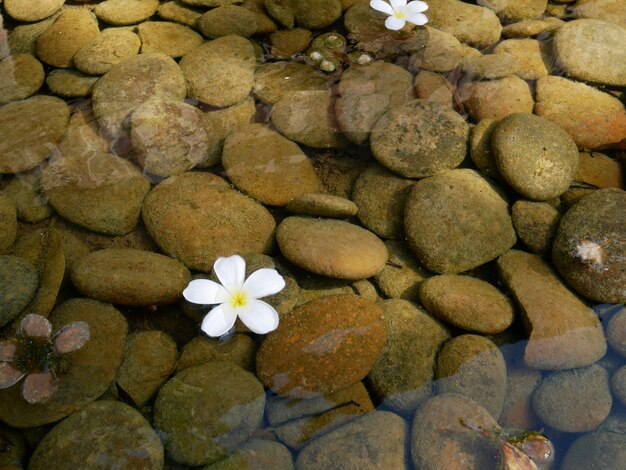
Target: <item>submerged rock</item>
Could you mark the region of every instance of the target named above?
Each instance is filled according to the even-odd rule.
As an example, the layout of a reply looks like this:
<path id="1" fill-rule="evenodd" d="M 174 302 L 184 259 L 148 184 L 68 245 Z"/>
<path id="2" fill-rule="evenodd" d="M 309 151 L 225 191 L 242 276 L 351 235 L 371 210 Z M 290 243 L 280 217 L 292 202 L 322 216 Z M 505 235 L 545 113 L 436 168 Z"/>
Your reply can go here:
<path id="1" fill-rule="evenodd" d="M 10 322 L 23 311 L 35 294 L 39 283 L 38 273 L 35 267 L 27 261 L 16 256 L 4 256 L 0 255 L 0 328 Z"/>
<path id="2" fill-rule="evenodd" d="M 578 438 L 569 448 L 563 459 L 561 466 L 561 470 L 586 470 L 595 466 L 604 470 L 621 470 L 626 457 L 626 435 L 613 432 L 598 432 L 584 435 Z"/>

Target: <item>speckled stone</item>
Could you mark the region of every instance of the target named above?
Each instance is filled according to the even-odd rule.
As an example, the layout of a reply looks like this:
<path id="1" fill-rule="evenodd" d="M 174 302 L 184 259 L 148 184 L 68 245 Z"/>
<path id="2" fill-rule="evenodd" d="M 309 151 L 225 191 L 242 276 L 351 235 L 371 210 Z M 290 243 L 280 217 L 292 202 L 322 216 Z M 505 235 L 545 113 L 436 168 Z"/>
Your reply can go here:
<path id="1" fill-rule="evenodd" d="M 195 28 L 198 20 L 203 13 L 192 7 L 187 6 L 182 2 L 176 0 L 172 1 L 160 2 L 157 12 L 158 16 L 166 20 L 174 22 Z"/>
<path id="2" fill-rule="evenodd" d="M 608 187 L 621 188 L 625 187 L 620 162 L 600 152 L 580 152 L 579 168 L 575 180 L 595 186 L 599 188 L 604 188 Z"/>
<path id="3" fill-rule="evenodd" d="M 532 113 L 534 104 L 533 96 L 528 84 L 518 76 L 513 75 L 500 79 L 484 81 L 471 81 L 463 83 L 457 91 L 471 117 L 477 121 L 489 118 L 501 118 L 513 113 Z"/>
<path id="4" fill-rule="evenodd" d="M 257 16 L 251 11 L 238 5 L 225 5 L 210 10 L 205 13 L 198 19 L 197 26 L 204 36 L 210 39 L 231 35 L 247 38 L 256 33 L 257 29 Z"/>
<path id="5" fill-rule="evenodd" d="M 577 17 L 599 19 L 604 21 L 611 22 L 626 27 L 626 20 L 621 13 L 623 12 L 624 4 L 623 0 L 578 0 L 575 4 L 571 6 L 573 14 Z"/>
<path id="6" fill-rule="evenodd" d="M 36 22 L 48 18 L 60 9 L 64 4 L 66 0 L 41 0 L 37 2 L 32 2 L 20 0 L 4 0 L 4 8 L 9 16 L 15 20 L 26 22 Z"/>
<path id="7" fill-rule="evenodd" d="M 611 389 L 615 398 L 623 405 L 626 405 L 626 365 L 625 365 L 615 371 L 611 377 Z"/>
<path id="8" fill-rule="evenodd" d="M 227 457 L 215 463 L 203 467 L 202 470 L 241 470 L 249 468 L 253 468 L 256 470 L 294 470 L 292 455 L 288 448 L 278 442 L 262 439 L 257 439 L 253 438 L 244 444 Z"/>
<path id="9" fill-rule="evenodd" d="M 327 219 L 320 219 L 292 216 L 283 220 L 277 228 L 276 239 L 281 251 L 285 257 L 298 266 L 315 273 L 334 278 L 353 280 L 368 278 L 376 274 L 384 267 L 388 256 L 386 247 L 380 239 L 370 232 L 356 225 L 343 221 Z"/>
<path id="10" fill-rule="evenodd" d="M 522 200 L 517 200 L 512 207 L 512 219 L 517 234 L 521 241 L 528 247 L 531 252 L 539 254 L 547 254 L 551 248 L 553 239 L 560 219 L 560 214 L 554 207 L 547 203 Z"/>
<path id="11" fill-rule="evenodd" d="M 225 340 L 210 338 L 204 335 L 195 337 L 184 346 L 182 350 L 176 366 L 177 372 L 190 367 L 213 361 L 227 362 L 232 363 L 246 370 L 253 372 L 254 368 L 256 352 L 256 346 L 251 337 L 245 334 L 238 333 Z"/>
<path id="12" fill-rule="evenodd" d="M 453 107 L 455 88 L 444 75 L 426 70 L 422 70 L 415 75 L 414 87 L 415 93 L 417 98 L 437 103 L 447 107 Z"/>
<path id="13" fill-rule="evenodd" d="M 404 240 L 386 240 L 385 244 L 388 250 L 389 258 L 384 268 L 374 276 L 378 288 L 389 298 L 397 298 L 411 300 L 417 299 L 419 294 L 419 287 L 422 282 L 431 275 L 416 259 Z"/>
<path id="14" fill-rule="evenodd" d="M 428 41 L 422 55 L 418 53 L 411 57 L 412 64 L 419 65 L 420 69 L 436 72 L 447 72 L 451 71 L 459 65 L 466 55 L 466 50 L 461 42 L 450 33 L 433 28 L 429 26 L 424 26 L 428 33 Z"/>
<path id="15" fill-rule="evenodd" d="M 45 77 L 43 66 L 32 54 L 19 53 L 10 55 L 0 61 L 0 104 L 4 104 L 13 101 L 21 100 L 27 98 L 37 92 L 42 85 Z"/>
<path id="16" fill-rule="evenodd" d="M 348 199 L 324 193 L 304 193 L 296 196 L 290 200 L 286 207 L 288 211 L 299 214 L 321 217 L 339 218 L 340 219 L 352 217 L 357 214 L 358 208 L 356 204 Z"/>
<path id="17" fill-rule="evenodd" d="M 202 36 L 187 26 L 171 22 L 163 21 L 147 21 L 140 23 L 137 27 L 137 33 L 141 41 L 141 53 L 162 53 L 174 58 L 181 57 L 200 45 L 204 42 Z"/>
<path id="18" fill-rule="evenodd" d="M 561 465 L 561 470 L 587 470 L 595 466 L 604 470 L 621 470 L 626 459 L 626 435 L 613 432 L 599 432 L 582 435 L 568 448 Z"/>
<path id="19" fill-rule="evenodd" d="M 295 0 L 285 3 L 279 0 L 266 0 L 265 7 L 269 15 L 284 26 L 289 29 L 293 28 L 295 22 L 302 27 L 310 29 L 320 29 L 329 26 L 341 17 L 342 9 L 340 0 Z"/>
<path id="20" fill-rule="evenodd" d="M 17 256 L 10 256 L 0 255 L 0 327 L 2 327 L 14 319 L 28 304 L 35 294 L 38 284 L 38 273 L 35 267 L 27 261 Z"/>
<path id="21" fill-rule="evenodd" d="M 546 8 L 547 0 L 518 0 L 514 1 L 506 0 L 479 0 L 477 3 L 492 10 L 497 14 L 499 18 L 508 22 L 528 19 L 541 18 Z"/>
<path id="22" fill-rule="evenodd" d="M 502 53 L 507 53 L 513 56 L 517 61 L 520 66 L 516 73 L 520 78 L 527 80 L 535 80 L 541 77 L 549 74 L 551 61 L 550 56 L 551 52 L 545 44 L 534 39 L 509 39 L 501 42 L 495 47 L 494 52 L 496 55 Z"/>
<path id="23" fill-rule="evenodd" d="M 19 177 L 15 177 L 9 180 L 5 186 L 2 192 L 12 200 L 15 205 L 18 219 L 25 222 L 32 223 L 37 223 L 49 217 L 52 213 L 52 209 L 40 192 L 40 184 L 41 170 L 36 167 L 35 169 L 19 174 Z"/>
<path id="24" fill-rule="evenodd" d="M 46 83 L 51 93 L 64 98 L 70 98 L 85 97 L 90 95 L 99 77 L 88 76 L 74 69 L 55 69 L 48 74 L 46 78 Z"/>
<path id="25" fill-rule="evenodd" d="M 502 28 L 502 36 L 512 38 L 526 38 L 539 35 L 543 33 L 547 33 L 558 29 L 565 22 L 557 18 L 548 17 L 544 20 L 533 19 L 523 20 L 507 25 Z"/>
<path id="26" fill-rule="evenodd" d="M 148 19 L 156 12 L 159 5 L 159 0 L 107 0 L 98 4 L 95 9 L 95 13 L 101 21 L 118 26 L 136 24 Z"/>
<path id="27" fill-rule="evenodd" d="M 469 146 L 470 152 L 470 157 L 472 161 L 478 168 L 482 174 L 496 180 L 503 180 L 495 163 L 491 146 L 491 136 L 499 120 L 491 118 L 481 119 L 473 128 L 472 127 Z"/>
<path id="28" fill-rule="evenodd" d="M 272 45 L 271 52 L 272 56 L 278 59 L 287 59 L 293 55 L 303 51 L 308 48 L 313 38 L 312 32 L 306 29 L 300 28 L 294 28 L 290 30 L 278 30 L 270 34 L 270 40 Z"/>
<path id="29" fill-rule="evenodd" d="M 465 74 L 478 79 L 494 79 L 503 78 L 517 73 L 520 68 L 519 62 L 509 53 L 503 52 L 499 54 L 486 54 L 474 57 L 465 58 L 462 63 L 462 70 Z"/>
<path id="30" fill-rule="evenodd" d="M 322 90 L 326 89 L 327 78 L 320 72 L 314 68 L 306 64 L 288 61 L 279 61 L 275 62 L 271 62 L 260 65 L 255 71 L 254 78 L 254 86 L 253 90 L 256 97 L 264 103 L 272 105 L 279 101 L 282 96 L 291 91 Z"/>
<path id="31" fill-rule="evenodd" d="M 375 303 L 352 295 L 335 295 L 312 301 L 298 307 L 282 320 L 277 330 L 267 335 L 257 354 L 257 375 L 266 386 L 281 395 L 299 396 L 336 391 L 362 380 L 374 366 L 386 341 L 387 333 L 382 311 Z"/>
<path id="32" fill-rule="evenodd" d="M 608 343 L 614 351 L 623 357 L 626 357 L 626 310 L 623 309 L 611 318 L 607 326 L 606 334 Z"/>
<path id="33" fill-rule="evenodd" d="M 82 47 L 73 58 L 75 67 L 85 73 L 93 75 L 102 75 L 107 72 L 115 65 L 138 54 L 141 46 L 141 41 L 135 33 L 126 28 L 116 28 L 112 27 L 104 30 L 97 36 Z"/>
<path id="34" fill-rule="evenodd" d="M 7 253 L 12 246 L 16 239 L 18 226 L 16 205 L 12 199 L 4 194 L 0 192 L 0 254 Z"/>
<path id="35" fill-rule="evenodd" d="M 507 388 L 503 408 L 499 420 L 502 426 L 511 428 L 522 429 L 536 429 L 540 427 L 538 419 L 532 408 L 531 402 L 533 392 L 541 381 L 542 377 L 542 372 L 535 369 L 523 367 L 510 367 L 507 371 Z"/>

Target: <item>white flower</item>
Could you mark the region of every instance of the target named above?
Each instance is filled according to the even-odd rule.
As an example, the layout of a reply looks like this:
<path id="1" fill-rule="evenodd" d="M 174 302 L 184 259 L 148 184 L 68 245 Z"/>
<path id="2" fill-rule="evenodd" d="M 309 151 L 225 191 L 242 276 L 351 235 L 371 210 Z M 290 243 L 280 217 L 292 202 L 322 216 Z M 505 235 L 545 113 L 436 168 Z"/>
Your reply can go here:
<path id="1" fill-rule="evenodd" d="M 270 295 L 277 293 L 284 288 L 285 282 L 281 275 L 275 270 L 266 268 L 257 270 L 245 280 L 245 261 L 241 256 L 235 255 L 226 258 L 220 257 L 215 261 L 213 269 L 221 284 L 210 280 L 200 279 L 191 281 L 183 292 L 183 296 L 190 302 L 198 304 L 219 304 L 206 315 L 202 322 L 201 329 L 208 335 L 212 337 L 218 337 L 227 333 L 233 326 L 238 316 L 251 331 L 260 334 L 265 334 L 277 328 L 279 321 L 278 314 L 272 306 L 258 299 Z"/>
<path id="2" fill-rule="evenodd" d="M 383 0 L 370 0 L 370 6 L 374 9 L 380 11 L 389 15 L 385 22 L 385 26 L 391 30 L 399 30 L 403 28 L 407 22 L 417 25 L 423 25 L 427 23 L 428 19 L 422 12 L 427 10 L 428 6 L 425 2 L 417 0 L 408 2 L 405 0 L 389 0 L 389 3 Z"/>

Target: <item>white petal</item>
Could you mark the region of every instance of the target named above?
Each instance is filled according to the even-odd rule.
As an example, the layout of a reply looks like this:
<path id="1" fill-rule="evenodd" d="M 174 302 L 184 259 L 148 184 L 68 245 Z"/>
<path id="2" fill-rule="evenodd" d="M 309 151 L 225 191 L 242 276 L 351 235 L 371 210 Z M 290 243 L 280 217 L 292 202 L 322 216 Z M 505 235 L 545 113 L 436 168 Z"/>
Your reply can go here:
<path id="1" fill-rule="evenodd" d="M 428 19 L 424 14 L 420 13 L 409 13 L 405 18 L 407 22 L 417 25 L 423 25 L 427 23 Z"/>
<path id="2" fill-rule="evenodd" d="M 233 326 L 237 317 L 235 310 L 228 304 L 222 304 L 212 309 L 204 318 L 201 325 L 201 329 L 208 335 L 212 337 L 220 337 L 229 331 Z"/>
<path id="3" fill-rule="evenodd" d="M 245 272 L 246 264 L 243 258 L 237 254 L 229 257 L 220 257 L 215 261 L 213 269 L 216 275 L 224 287 L 231 292 L 240 289 L 244 282 L 245 278 Z"/>
<path id="4" fill-rule="evenodd" d="M 279 317 L 275 309 L 265 302 L 258 300 L 251 300 L 248 307 L 244 309 L 238 309 L 238 314 L 243 323 L 253 332 L 259 334 L 265 334 L 276 329 L 279 323 Z"/>
<path id="5" fill-rule="evenodd" d="M 25 374 L 25 373 L 15 368 L 11 363 L 7 362 L 0 362 L 0 389 L 4 389 L 10 387 L 19 381 Z"/>
<path id="6" fill-rule="evenodd" d="M 264 268 L 258 270 L 251 274 L 249 278 L 245 282 L 242 289 L 250 299 L 256 299 L 280 292 L 285 286 L 285 281 L 283 278 L 275 269 Z"/>
<path id="7" fill-rule="evenodd" d="M 393 16 L 389 16 L 385 21 L 385 25 L 387 29 L 394 30 L 399 30 L 403 28 L 407 22 L 403 19 L 399 19 Z"/>
<path id="8" fill-rule="evenodd" d="M 50 399 L 57 389 L 58 385 L 57 381 L 51 372 L 45 372 L 41 373 L 29 373 L 26 377 L 22 385 L 22 396 L 29 404 L 44 403 Z"/>
<path id="9" fill-rule="evenodd" d="M 43 316 L 36 314 L 27 314 L 22 320 L 20 328 L 22 333 L 26 336 L 33 337 L 44 337 L 48 338 L 50 336 L 52 329 L 51 323 Z"/>
<path id="10" fill-rule="evenodd" d="M 415 1 L 410 1 L 407 5 L 405 9 L 406 14 L 416 13 L 420 13 L 425 11 L 428 10 L 428 4 L 422 1 L 418 0 L 413 0 Z"/>
<path id="11" fill-rule="evenodd" d="M 393 9 L 397 12 L 402 10 L 407 4 L 407 0 L 390 0 L 390 3 Z"/>
<path id="12" fill-rule="evenodd" d="M 370 3 L 371 8 L 389 15 L 393 15 L 394 13 L 393 8 L 386 2 L 382 0 L 371 0 Z"/>
<path id="13" fill-rule="evenodd" d="M 196 280 L 192 280 L 184 290 L 183 295 L 187 301 L 198 304 L 216 304 L 228 301 L 231 297 L 229 292 L 221 285 L 213 281 L 204 279 L 198 279 Z"/>

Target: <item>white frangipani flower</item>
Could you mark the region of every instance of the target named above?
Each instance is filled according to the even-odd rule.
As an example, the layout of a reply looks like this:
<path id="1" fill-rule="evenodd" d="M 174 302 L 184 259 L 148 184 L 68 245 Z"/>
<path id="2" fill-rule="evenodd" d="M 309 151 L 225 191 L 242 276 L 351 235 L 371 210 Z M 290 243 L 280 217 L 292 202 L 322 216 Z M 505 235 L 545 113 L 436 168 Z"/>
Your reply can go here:
<path id="1" fill-rule="evenodd" d="M 213 269 L 221 284 L 207 279 L 200 279 L 191 281 L 183 292 L 183 296 L 190 302 L 198 304 L 219 304 L 210 311 L 202 321 L 201 328 L 206 334 L 212 337 L 218 337 L 227 333 L 233 326 L 238 316 L 253 333 L 264 334 L 277 329 L 279 321 L 278 314 L 272 306 L 258 299 L 270 295 L 278 293 L 285 287 L 285 282 L 282 276 L 274 269 L 265 268 L 257 270 L 245 279 L 245 261 L 241 256 L 236 255 L 225 258 L 221 257 L 215 261 Z"/>
<path id="2" fill-rule="evenodd" d="M 370 5 L 373 9 L 380 11 L 389 15 L 385 22 L 385 26 L 391 30 L 399 30 L 403 28 L 407 22 L 417 25 L 423 25 L 428 22 L 428 18 L 422 13 L 428 9 L 428 5 L 424 1 L 415 0 L 408 2 L 405 0 L 389 0 L 389 2 L 382 0 L 371 0 Z"/>

